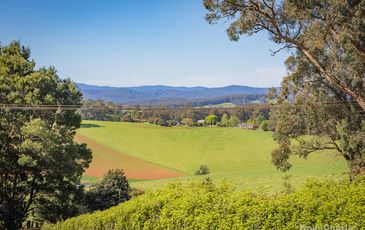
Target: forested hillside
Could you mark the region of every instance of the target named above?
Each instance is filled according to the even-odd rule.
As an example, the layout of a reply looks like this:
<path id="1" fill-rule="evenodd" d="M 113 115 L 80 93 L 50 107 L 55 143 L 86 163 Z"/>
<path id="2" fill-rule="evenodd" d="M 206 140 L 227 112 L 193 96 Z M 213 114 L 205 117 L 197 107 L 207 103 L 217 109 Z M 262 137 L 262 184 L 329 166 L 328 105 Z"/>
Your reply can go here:
<path id="1" fill-rule="evenodd" d="M 236 104 L 245 104 L 255 102 L 265 102 L 265 96 L 269 89 L 267 88 L 259 88 L 243 86 L 235 86 L 235 85 L 224 87 L 215 88 L 199 87 L 184 87 L 158 86 L 125 87 L 119 87 L 99 86 L 77 83 L 78 88 L 83 92 L 84 99 L 101 100 L 127 105 L 140 105 L 144 106 L 149 105 L 162 105 L 171 107 L 192 106 L 202 106 L 212 104 L 218 104 L 228 102 Z"/>

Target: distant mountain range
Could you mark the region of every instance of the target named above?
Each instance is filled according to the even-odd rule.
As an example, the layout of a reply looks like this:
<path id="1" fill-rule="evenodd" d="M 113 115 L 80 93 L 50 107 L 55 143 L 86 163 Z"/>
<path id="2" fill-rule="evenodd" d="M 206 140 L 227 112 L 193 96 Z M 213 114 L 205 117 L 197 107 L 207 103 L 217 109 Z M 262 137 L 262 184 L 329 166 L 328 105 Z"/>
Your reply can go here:
<path id="1" fill-rule="evenodd" d="M 264 101 L 269 88 L 262 88 L 234 85 L 223 87 L 210 88 L 206 87 L 176 87 L 160 85 L 133 87 L 120 87 L 100 86 L 77 83 L 78 88 L 83 92 L 84 99 L 90 99 L 95 100 L 99 99 L 116 103 L 127 105 L 134 105 L 153 106 L 157 105 L 170 106 L 201 106 L 213 104 L 228 103 L 241 104 Z"/>

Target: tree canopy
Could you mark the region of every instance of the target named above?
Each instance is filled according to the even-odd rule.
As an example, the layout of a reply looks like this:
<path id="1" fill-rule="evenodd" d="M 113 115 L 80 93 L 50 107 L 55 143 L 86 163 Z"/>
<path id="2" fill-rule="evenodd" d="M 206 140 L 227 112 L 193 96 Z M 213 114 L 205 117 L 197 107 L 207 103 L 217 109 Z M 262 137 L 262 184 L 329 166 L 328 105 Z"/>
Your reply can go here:
<path id="1" fill-rule="evenodd" d="M 252 35 L 265 30 L 272 41 L 281 46 L 279 50 L 273 51 L 273 55 L 283 49 L 288 49 L 292 51 L 292 55 L 287 59 L 286 64 L 289 74 L 283 80 L 280 96 L 276 98 L 276 90 L 270 90 L 269 103 L 273 105 L 271 116 L 271 126 L 275 127 L 274 137 L 280 145 L 272 154 L 272 160 L 275 165 L 282 170 L 288 170 L 291 166 L 288 160 L 291 155 L 298 155 L 305 158 L 311 153 L 320 150 L 330 151 L 345 158 L 352 174 L 365 173 L 365 24 L 365 0 L 331 0 L 327 1 L 315 0 L 284 0 L 280 1 L 270 0 L 204 0 L 204 4 L 208 11 L 206 18 L 208 22 L 213 23 L 224 20 L 230 22 L 227 32 L 231 40 L 237 41 L 243 35 Z"/>
<path id="2" fill-rule="evenodd" d="M 217 123 L 218 119 L 218 118 L 217 116 L 213 114 L 214 115 L 208 115 L 205 119 L 206 124 L 213 125 L 215 125 Z"/>
<path id="3" fill-rule="evenodd" d="M 35 210 L 38 203 L 57 204 L 63 213 L 67 210 L 75 199 L 75 194 L 81 190 L 80 179 L 82 174 L 91 161 L 91 151 L 83 144 L 76 144 L 73 139 L 75 131 L 80 125 L 80 115 L 74 110 L 64 110 L 60 107 L 43 107 L 47 105 L 80 105 L 82 95 L 73 83 L 68 79 L 62 79 L 58 77 L 54 68 L 45 68 L 35 69 L 35 63 L 30 57 L 30 50 L 17 42 L 13 42 L 6 46 L 0 46 L 0 102 L 1 106 L 0 113 L 0 229 L 16 229 L 21 228 L 23 222 L 31 210 Z M 25 110 L 20 108 L 25 105 L 39 106 Z M 53 220 L 68 217 L 60 215 Z"/>
<path id="4" fill-rule="evenodd" d="M 310 66 L 317 74 L 317 78 L 347 96 L 349 100 L 353 101 L 365 111 L 365 81 L 364 77 L 365 59 L 365 0 L 346 0 L 342 1 L 334 0 L 325 1 L 317 0 L 285 0 L 281 1 L 269 0 L 204 0 L 204 4 L 208 11 L 206 18 L 208 22 L 215 23 L 221 20 L 230 22 L 227 32 L 231 40 L 237 41 L 242 34 L 252 35 L 265 30 L 272 41 L 282 46 L 279 50 L 273 52 L 274 54 L 282 49 L 295 49 L 298 56 L 303 56 Z"/>
<path id="5" fill-rule="evenodd" d="M 221 118 L 221 120 L 220 125 L 226 127 L 229 125 L 229 118 L 228 114 L 224 113 Z"/>

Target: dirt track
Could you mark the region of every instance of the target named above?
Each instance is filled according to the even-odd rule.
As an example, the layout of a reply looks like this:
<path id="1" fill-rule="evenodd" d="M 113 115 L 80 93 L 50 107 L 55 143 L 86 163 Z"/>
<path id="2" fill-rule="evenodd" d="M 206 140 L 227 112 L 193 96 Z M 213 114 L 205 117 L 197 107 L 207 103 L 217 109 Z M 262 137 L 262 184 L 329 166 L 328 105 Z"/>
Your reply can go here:
<path id="1" fill-rule="evenodd" d="M 181 176 L 182 174 L 163 167 L 158 165 L 138 158 L 115 150 L 100 144 L 89 138 L 81 135 L 76 135 L 75 140 L 80 143 L 86 143 L 93 152 L 93 158 L 92 162 L 90 166 L 86 171 L 86 175 L 91 176 L 101 177 L 108 169 L 123 169 L 127 178 L 132 179 L 147 179 L 151 180 L 153 179 L 172 178 Z"/>

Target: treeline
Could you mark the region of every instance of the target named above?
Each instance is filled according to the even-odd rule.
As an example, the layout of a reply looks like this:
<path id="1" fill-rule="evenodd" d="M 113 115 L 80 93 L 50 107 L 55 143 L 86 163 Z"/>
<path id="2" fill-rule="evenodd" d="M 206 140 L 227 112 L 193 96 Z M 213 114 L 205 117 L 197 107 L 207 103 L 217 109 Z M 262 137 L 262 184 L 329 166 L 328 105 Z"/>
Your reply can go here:
<path id="1" fill-rule="evenodd" d="M 264 94 L 237 94 L 235 95 L 223 96 L 210 98 L 194 99 L 187 100 L 185 99 L 169 99 L 164 102 L 161 101 L 155 104 L 152 105 L 157 106 L 162 106 L 170 108 L 179 108 L 183 107 L 186 108 L 193 107 L 197 107 L 211 105 L 226 103 L 232 103 L 238 105 L 242 105 L 249 104 L 254 102 L 258 102 L 262 103 L 266 101 L 266 95 Z"/>
<path id="2" fill-rule="evenodd" d="M 121 117 L 121 115 L 123 111 L 123 107 L 122 105 L 111 102 L 105 102 L 101 100 L 84 100 L 82 103 L 83 105 L 80 110 L 81 114 L 83 120 L 90 120 L 111 121 L 119 121 Z"/>
<path id="3" fill-rule="evenodd" d="M 109 102 L 105 102 L 98 100 L 88 100 L 83 102 L 83 106 L 81 109 L 82 119 L 87 120 L 117 121 L 132 122 L 144 122 L 164 126 L 170 126 L 183 125 L 192 126 L 215 125 L 226 127 L 229 126 L 234 127 L 242 123 L 251 125 L 250 128 L 258 128 L 261 124 L 269 119 L 270 107 L 268 104 L 255 104 L 245 105 L 228 108 L 222 108 L 218 107 L 214 108 L 201 107 L 175 108 L 175 109 L 160 107 L 142 107 L 138 106 L 134 107 L 124 107 L 121 105 Z"/>

